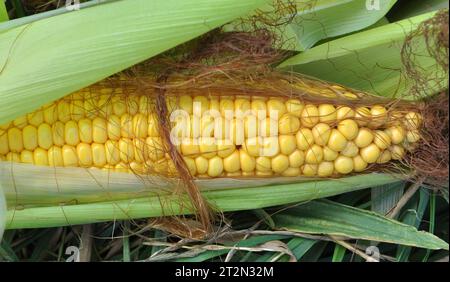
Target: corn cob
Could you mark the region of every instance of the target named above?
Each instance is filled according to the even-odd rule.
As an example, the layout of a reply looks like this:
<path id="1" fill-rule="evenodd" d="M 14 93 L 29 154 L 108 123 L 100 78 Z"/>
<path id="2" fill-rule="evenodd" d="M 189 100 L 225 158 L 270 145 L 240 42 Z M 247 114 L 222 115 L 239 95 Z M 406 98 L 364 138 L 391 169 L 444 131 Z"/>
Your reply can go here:
<path id="1" fill-rule="evenodd" d="M 292 177 L 299 176 L 332 177 L 366 170 L 372 164 L 380 164 L 402 159 L 408 150 L 412 150 L 420 138 L 421 115 L 414 111 L 388 111 L 382 104 L 369 107 L 352 107 L 341 105 L 307 103 L 300 100 L 281 97 L 239 96 L 216 96 L 182 95 L 166 97 L 167 108 L 171 114 L 171 141 L 182 156 L 192 176 L 197 177 L 258 177 L 281 176 Z M 160 133 L 154 98 L 144 95 L 123 94 L 121 89 L 104 88 L 96 93 L 83 90 L 46 105 L 35 111 L 6 124 L 0 125 L 0 160 L 47 166 L 58 166 L 96 168 L 141 174 L 154 173 L 165 175 L 176 175 L 177 173 Z"/>

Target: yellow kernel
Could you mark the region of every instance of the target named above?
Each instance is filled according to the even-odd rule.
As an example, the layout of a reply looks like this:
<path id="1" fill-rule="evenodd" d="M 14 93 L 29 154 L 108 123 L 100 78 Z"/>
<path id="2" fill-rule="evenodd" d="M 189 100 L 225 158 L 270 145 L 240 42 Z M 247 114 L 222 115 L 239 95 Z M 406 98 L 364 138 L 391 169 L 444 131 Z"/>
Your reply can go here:
<path id="1" fill-rule="evenodd" d="M 418 130 L 411 130 L 407 132 L 406 137 L 407 141 L 411 143 L 414 143 L 419 141 L 420 139 L 420 134 Z"/>
<path id="2" fill-rule="evenodd" d="M 92 127 L 92 123 L 90 119 L 87 119 L 83 118 L 78 121 L 79 135 L 81 142 L 88 143 L 92 143 L 92 134 L 93 130 Z"/>
<path id="3" fill-rule="evenodd" d="M 209 109 L 209 98 L 205 96 L 195 96 L 193 100 L 193 114 L 199 116 Z"/>
<path id="4" fill-rule="evenodd" d="M 208 159 L 205 158 L 201 156 L 200 156 L 196 158 L 195 159 L 195 163 L 198 174 L 203 175 L 201 174 L 206 174 L 208 170 L 208 166 L 209 162 Z"/>
<path id="5" fill-rule="evenodd" d="M 338 126 L 338 130 L 345 136 L 347 140 L 353 140 L 358 134 L 359 128 L 357 122 L 354 122 L 356 121 L 350 119 L 346 119 L 339 122 Z"/>
<path id="6" fill-rule="evenodd" d="M 6 160 L 12 162 L 18 162 L 16 163 L 20 162 L 20 155 L 18 153 L 10 152 L 6 155 Z"/>
<path id="7" fill-rule="evenodd" d="M 334 163 L 332 162 L 323 161 L 325 162 L 321 162 L 318 166 L 317 174 L 321 177 L 328 177 L 332 175 L 334 171 Z"/>
<path id="8" fill-rule="evenodd" d="M 381 153 L 380 149 L 373 143 L 365 147 L 360 149 L 360 154 L 363 159 L 368 163 L 375 163 L 380 155 Z"/>
<path id="9" fill-rule="evenodd" d="M 224 141 L 218 141 L 217 146 L 217 155 L 222 158 L 224 158 L 230 155 L 234 152 L 236 147 L 235 146 L 234 144 L 228 144 Z"/>
<path id="10" fill-rule="evenodd" d="M 4 131 L 4 132 L 0 134 L 0 155 L 6 155 L 9 151 L 9 145 L 8 136 L 6 131 Z"/>
<path id="11" fill-rule="evenodd" d="M 314 139 L 315 143 L 322 146 L 326 145 L 328 143 L 331 133 L 331 129 L 329 125 L 325 123 L 319 123 L 313 127 L 312 132 Z"/>
<path id="12" fill-rule="evenodd" d="M 22 132 L 20 129 L 13 127 L 8 130 L 8 138 L 9 150 L 14 153 L 14 152 L 19 153 L 24 149 L 23 145 L 23 141 Z"/>
<path id="13" fill-rule="evenodd" d="M 134 159 L 134 152 L 135 150 L 134 145 L 132 140 L 128 138 L 121 138 L 119 141 L 120 158 L 123 163 L 129 163 L 133 161 Z"/>
<path id="14" fill-rule="evenodd" d="M 242 176 L 244 177 L 248 177 L 256 175 L 255 174 L 255 172 L 253 171 L 249 171 L 247 172 L 242 172 Z"/>
<path id="15" fill-rule="evenodd" d="M 70 145 L 75 146 L 80 142 L 79 135 L 78 126 L 76 122 L 72 120 L 69 120 L 65 125 L 65 129 L 64 133 L 65 139 L 66 144 Z"/>
<path id="16" fill-rule="evenodd" d="M 292 167 L 299 167 L 304 164 L 305 158 L 304 152 L 297 149 L 292 153 L 289 156 L 289 166 Z"/>
<path id="17" fill-rule="evenodd" d="M 193 112 L 193 100 L 191 96 L 185 95 L 181 95 L 179 99 L 179 103 L 180 109 L 181 109 L 187 113 L 190 114 L 194 113 Z"/>
<path id="18" fill-rule="evenodd" d="M 37 129 L 33 126 L 31 125 L 27 125 L 23 130 L 23 144 L 25 149 L 28 150 L 33 151 L 38 145 L 38 133 Z"/>
<path id="19" fill-rule="evenodd" d="M 300 168 L 297 167 L 297 168 L 290 167 L 288 168 L 281 173 L 283 175 L 281 176 L 290 177 L 295 177 L 300 175 Z"/>
<path id="20" fill-rule="evenodd" d="M 263 137 L 262 140 L 260 155 L 263 156 L 271 157 L 277 155 L 280 151 L 280 146 L 279 141 L 277 137 Z"/>
<path id="21" fill-rule="evenodd" d="M 83 118 L 84 118 L 85 114 L 84 105 L 84 101 L 82 100 L 72 100 L 70 104 L 70 113 L 71 119 L 77 121 Z"/>
<path id="22" fill-rule="evenodd" d="M 217 147 L 215 139 L 211 137 L 203 137 L 199 139 L 198 138 L 200 145 L 199 143 L 199 148 L 200 152 L 205 158 L 209 159 L 215 156 L 216 156 L 218 148 Z"/>
<path id="23" fill-rule="evenodd" d="M 292 135 L 280 135 L 279 138 L 279 145 L 281 153 L 285 155 L 288 155 L 295 151 L 297 148 L 296 137 Z"/>
<path id="24" fill-rule="evenodd" d="M 38 138 L 39 146 L 44 148 L 46 148 L 41 145 L 49 141 L 49 137 L 51 137 L 52 143 L 58 146 L 63 146 L 65 142 L 64 139 L 64 123 L 57 121 L 52 126 L 51 130 L 49 131 L 47 126 L 42 124 L 39 126 L 38 131 Z M 42 128 L 40 127 L 45 126 Z M 51 142 L 50 145 L 51 147 Z"/>
<path id="25" fill-rule="evenodd" d="M 94 143 L 91 145 L 92 151 L 92 161 L 95 167 L 101 168 L 107 164 L 105 148 L 105 145 L 103 144 Z"/>
<path id="26" fill-rule="evenodd" d="M 121 116 L 126 113 L 127 113 L 127 110 L 126 99 L 124 95 L 116 95 L 112 97 L 112 106 L 113 114 L 117 116 Z"/>
<path id="27" fill-rule="evenodd" d="M 262 149 L 263 138 L 261 137 L 252 137 L 254 138 L 249 138 L 245 140 L 244 150 L 251 156 L 256 157 L 262 155 L 262 153 L 263 147 Z"/>
<path id="28" fill-rule="evenodd" d="M 372 117 L 369 123 L 369 126 L 372 128 L 376 128 L 386 123 L 387 119 L 387 111 L 385 107 L 378 105 L 376 105 L 371 108 L 371 115 Z"/>
<path id="29" fill-rule="evenodd" d="M 254 115 L 249 115 L 244 118 L 244 133 L 246 138 L 252 137 L 256 137 L 258 134 L 258 125 L 259 123 L 257 117 Z"/>
<path id="30" fill-rule="evenodd" d="M 289 160 L 287 156 L 282 154 L 280 154 L 271 159 L 271 164 L 272 170 L 276 173 L 280 173 L 286 170 L 289 166 Z"/>
<path id="31" fill-rule="evenodd" d="M 336 129 L 332 129 L 328 143 L 328 147 L 332 150 L 336 151 L 337 152 L 344 150 L 348 142 L 344 135 L 338 130 Z"/>
<path id="32" fill-rule="evenodd" d="M 374 134 L 373 134 L 372 130 L 371 130 L 367 128 L 361 128 L 358 132 L 358 133 L 355 139 L 353 140 L 358 147 L 361 148 L 366 147 L 370 144 L 371 144 L 374 138 Z"/>
<path id="33" fill-rule="evenodd" d="M 27 114 L 28 123 L 32 125 L 37 127 L 38 126 L 44 122 L 44 115 L 42 110 L 38 110 L 32 113 Z"/>
<path id="34" fill-rule="evenodd" d="M 150 113 L 152 109 L 151 106 L 151 102 L 148 96 L 144 95 L 143 95 L 139 97 L 139 113 L 144 115 L 146 117 L 148 113 Z"/>
<path id="35" fill-rule="evenodd" d="M 52 125 L 53 124 L 58 120 L 58 115 L 57 108 L 56 104 L 52 103 L 44 106 L 43 107 L 43 111 L 44 119 L 45 123 Z"/>
<path id="36" fill-rule="evenodd" d="M 263 100 L 255 100 L 253 99 L 251 103 L 251 109 L 253 114 L 258 117 L 266 117 L 267 115 L 267 109 L 266 102 Z"/>
<path id="37" fill-rule="evenodd" d="M 384 150 L 380 155 L 376 162 L 377 163 L 381 164 L 389 162 L 391 159 L 392 158 L 391 153 L 389 150 Z"/>
<path id="38" fill-rule="evenodd" d="M 316 176 L 318 171 L 318 165 L 316 164 L 306 164 L 302 166 L 301 169 L 302 174 L 306 176 Z"/>
<path id="39" fill-rule="evenodd" d="M 235 111 L 237 116 L 241 115 L 244 116 L 242 115 L 248 112 L 246 111 L 250 111 L 251 107 L 251 105 L 249 99 L 245 98 L 236 98 L 234 102 L 235 104 Z"/>
<path id="40" fill-rule="evenodd" d="M 319 121 L 322 123 L 331 123 L 335 122 L 337 117 L 337 113 L 335 108 L 333 105 L 329 104 L 322 104 L 318 106 L 319 114 Z"/>
<path id="41" fill-rule="evenodd" d="M 298 131 L 300 127 L 300 123 L 299 119 L 295 116 L 291 114 L 285 114 L 280 118 L 279 123 L 279 133 L 282 134 L 294 134 Z"/>
<path id="42" fill-rule="evenodd" d="M 277 120 L 281 117 L 287 112 L 286 105 L 279 99 L 269 99 L 267 102 L 267 106 L 268 116 L 273 119 Z"/>
<path id="43" fill-rule="evenodd" d="M 71 119 L 70 110 L 70 105 L 66 100 L 62 100 L 57 103 L 57 106 L 58 120 L 64 123 L 65 123 Z"/>
<path id="44" fill-rule="evenodd" d="M 355 117 L 355 111 L 349 107 L 345 106 L 342 106 L 337 108 L 336 116 L 337 120 L 351 119 Z"/>
<path id="45" fill-rule="evenodd" d="M 226 98 L 221 98 L 219 103 L 220 111 L 222 117 L 231 118 L 233 117 L 234 113 L 234 101 L 230 99 Z"/>
<path id="46" fill-rule="evenodd" d="M 311 128 L 319 122 L 319 111 L 317 107 L 309 104 L 305 106 L 301 114 L 301 124 L 306 127 Z"/>
<path id="47" fill-rule="evenodd" d="M 84 167 L 88 167 L 92 166 L 93 161 L 92 150 L 90 145 L 85 143 L 79 143 L 76 148 L 77 150 L 77 154 L 80 166 Z"/>
<path id="48" fill-rule="evenodd" d="M 354 142 L 350 141 L 347 144 L 347 145 L 344 150 L 341 151 L 341 154 L 344 156 L 350 157 L 354 157 L 359 154 L 359 149 Z"/>
<path id="49" fill-rule="evenodd" d="M 148 117 L 148 136 L 151 137 L 157 137 L 159 136 L 159 132 L 158 119 L 156 114 L 154 113 L 150 113 Z"/>
<path id="50" fill-rule="evenodd" d="M 267 157 L 262 156 L 256 158 L 256 170 L 260 172 L 267 172 L 272 171 L 271 168 L 271 159 Z"/>
<path id="51" fill-rule="evenodd" d="M 97 107 L 102 117 L 106 117 L 110 116 L 113 112 L 113 105 L 111 97 L 113 96 L 109 95 L 101 95 L 99 101 L 98 99 Z"/>
<path id="52" fill-rule="evenodd" d="M 259 177 L 269 177 L 273 175 L 273 172 L 271 171 L 261 172 L 263 171 L 256 171 L 255 175 Z"/>
<path id="53" fill-rule="evenodd" d="M 48 166 L 49 163 L 48 158 L 48 151 L 41 148 L 36 148 L 33 153 L 34 164 L 37 165 L 44 166 Z"/>
<path id="54" fill-rule="evenodd" d="M 245 139 L 244 136 L 244 123 L 242 119 L 233 119 L 232 123 L 230 125 L 230 134 L 231 140 L 234 144 L 238 145 L 242 145 L 243 144 Z"/>
<path id="55" fill-rule="evenodd" d="M 402 143 L 405 138 L 406 133 L 402 126 L 393 126 L 391 127 L 390 127 L 385 131 L 389 136 L 391 139 L 392 144 L 398 144 Z"/>
<path id="56" fill-rule="evenodd" d="M 145 167 L 142 163 L 136 162 L 132 162 L 129 164 L 129 168 L 130 172 L 137 174 L 144 174 L 146 171 Z M 141 111 L 141 108 L 140 109 Z"/>
<path id="57" fill-rule="evenodd" d="M 405 149 L 401 146 L 397 145 L 393 145 L 389 147 L 390 153 L 391 151 L 391 156 L 393 160 L 400 160 L 404 157 L 405 153 Z"/>
<path id="58" fill-rule="evenodd" d="M 64 164 L 62 152 L 61 148 L 56 146 L 52 146 L 49 150 L 48 148 L 48 162 L 50 166 L 63 166 Z"/>
<path id="59" fill-rule="evenodd" d="M 207 137 L 212 137 L 214 136 L 215 122 L 214 117 L 210 115 L 205 115 L 201 117 L 200 122 L 200 136 Z"/>
<path id="60" fill-rule="evenodd" d="M 236 172 L 240 170 L 240 153 L 237 151 L 235 151 L 229 156 L 223 159 L 223 166 L 225 171 L 228 172 Z"/>
<path id="61" fill-rule="evenodd" d="M 128 164 L 120 163 L 116 165 L 115 164 L 114 171 L 117 172 L 121 172 L 125 173 L 129 172 L 129 166 Z"/>
<path id="62" fill-rule="evenodd" d="M 422 119 L 421 115 L 419 113 L 413 112 L 408 112 L 404 117 L 404 124 L 408 130 L 413 130 L 418 129 L 421 123 Z"/>
<path id="63" fill-rule="evenodd" d="M 105 144 L 105 148 L 106 160 L 108 164 L 113 166 L 118 164 L 120 161 L 120 157 L 119 142 L 114 140 L 108 140 Z"/>
<path id="64" fill-rule="evenodd" d="M 34 162 L 33 152 L 26 150 L 25 150 L 21 152 L 20 157 L 20 162 L 23 163 L 33 164 Z"/>
<path id="65" fill-rule="evenodd" d="M 193 139 L 185 138 L 182 140 L 181 147 L 181 152 L 184 156 L 195 157 L 195 155 L 196 155 L 200 154 L 200 150 L 197 139 Z"/>
<path id="66" fill-rule="evenodd" d="M 249 155 L 245 150 L 241 149 L 242 150 L 239 150 L 240 155 L 240 159 L 241 169 L 243 172 L 252 172 L 254 171 L 256 166 L 256 162 L 255 158 Z"/>
<path id="67" fill-rule="evenodd" d="M 148 120 L 147 116 L 141 113 L 137 113 L 133 118 L 133 127 L 134 137 L 140 138 L 144 138 L 147 137 L 148 131 Z"/>
<path id="68" fill-rule="evenodd" d="M 346 174 L 350 173 L 353 169 L 354 167 L 353 163 L 353 159 L 349 157 L 343 156 L 341 155 L 334 161 L 334 165 L 337 172 L 341 174 Z"/>
<path id="69" fill-rule="evenodd" d="M 197 174 L 197 169 L 196 164 L 194 159 L 187 157 L 183 157 L 183 159 L 191 175 L 194 176 Z"/>
<path id="70" fill-rule="evenodd" d="M 310 146 L 314 144 L 314 137 L 311 130 L 307 128 L 302 128 L 297 132 L 296 137 L 297 144 L 297 148 L 304 151 L 308 149 Z"/>
<path id="71" fill-rule="evenodd" d="M 93 135 L 93 142 L 98 143 L 105 143 L 108 139 L 107 124 L 104 118 L 96 118 L 92 121 Z"/>
<path id="72" fill-rule="evenodd" d="M 22 129 L 28 124 L 27 119 L 27 117 L 25 116 L 21 116 L 17 118 L 13 121 L 13 125 L 16 127 L 20 129 Z"/>
<path id="73" fill-rule="evenodd" d="M 224 169 L 223 162 L 222 158 L 216 156 L 210 159 L 209 158 L 208 170 L 207 172 L 210 177 L 217 177 L 221 175 Z"/>
<path id="74" fill-rule="evenodd" d="M 338 157 L 339 153 L 331 149 L 327 146 L 326 146 L 324 147 L 323 148 L 323 155 L 324 155 L 323 159 L 326 161 L 333 161 Z"/>
<path id="75" fill-rule="evenodd" d="M 164 144 L 161 137 L 147 137 L 146 140 L 146 145 L 148 152 L 150 160 L 155 161 L 156 161 L 163 158 L 165 154 Z M 198 151 L 198 145 L 195 145 L 197 149 Z M 188 156 L 191 154 L 186 154 L 184 155 Z M 181 149 L 183 150 L 183 146 Z"/>
<path id="76" fill-rule="evenodd" d="M 262 136 L 266 137 L 273 136 L 278 136 L 279 126 L 279 125 L 278 121 L 271 118 L 266 118 L 259 120 L 259 126 L 258 124 L 259 130 L 259 135 Z"/>
<path id="77" fill-rule="evenodd" d="M 134 137 L 133 124 L 133 120 L 131 115 L 129 114 L 125 114 L 121 116 L 120 126 L 121 132 L 121 136 L 127 138 L 132 138 Z M 97 142 L 100 143 L 105 143 L 103 142 Z"/>
<path id="78" fill-rule="evenodd" d="M 63 165 L 66 167 L 71 167 L 78 166 L 78 159 L 76 149 L 75 147 L 69 145 L 65 145 L 62 147 Z"/>
<path id="79" fill-rule="evenodd" d="M 367 168 L 368 164 L 360 155 L 356 155 L 358 156 L 353 157 L 353 163 L 354 171 L 357 172 L 361 172 L 365 170 Z"/>
<path id="80" fill-rule="evenodd" d="M 389 135 L 384 131 L 380 130 L 376 130 L 374 133 L 374 137 L 373 141 L 379 148 L 383 150 L 387 148 L 391 145 L 391 139 Z"/>
<path id="81" fill-rule="evenodd" d="M 371 111 L 366 107 L 360 107 L 355 110 L 355 119 L 359 126 L 367 126 L 371 117 Z"/>
<path id="82" fill-rule="evenodd" d="M 85 113 L 88 118 L 91 118 L 97 115 L 98 115 L 98 109 L 95 102 L 98 98 L 98 95 L 89 93 L 85 95 L 84 106 Z"/>
<path id="83" fill-rule="evenodd" d="M 285 104 L 288 112 L 298 118 L 302 117 L 301 116 L 301 114 L 304 108 L 304 105 L 300 100 L 296 99 L 289 99 Z"/>
<path id="84" fill-rule="evenodd" d="M 323 151 L 322 147 L 315 144 L 305 152 L 305 162 L 308 164 L 317 164 L 323 161 Z"/>

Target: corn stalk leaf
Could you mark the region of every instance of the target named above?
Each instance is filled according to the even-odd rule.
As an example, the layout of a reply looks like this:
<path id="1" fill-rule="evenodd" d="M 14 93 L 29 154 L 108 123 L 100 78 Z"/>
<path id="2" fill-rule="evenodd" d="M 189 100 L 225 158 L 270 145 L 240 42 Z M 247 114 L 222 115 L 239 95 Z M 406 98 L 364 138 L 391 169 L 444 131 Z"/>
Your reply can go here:
<path id="1" fill-rule="evenodd" d="M 289 1 L 281 1 L 279 4 L 263 6 L 259 11 L 261 16 L 275 19 L 280 18 L 279 22 L 290 20 L 289 24 L 278 25 L 264 24 L 266 23 L 257 24 L 257 28 L 266 28 L 274 33 L 280 42 L 282 42 L 282 48 L 292 50 L 303 51 L 308 49 L 321 40 L 357 31 L 372 25 L 382 18 L 391 8 L 395 4 L 396 0 L 381 0 L 372 5 L 366 1 L 356 0 L 297 0 L 292 2 L 296 5 L 296 15 L 290 14 Z M 253 23 L 248 25 L 244 20 L 244 23 L 238 22 L 229 24 L 224 29 L 228 31 L 237 30 L 250 30 L 254 29 Z M 259 14 L 256 14 L 256 20 Z"/>
<path id="2" fill-rule="evenodd" d="M 127 200 L 113 200 L 94 203 L 79 204 L 75 202 L 58 205 L 35 207 L 14 207 L 13 202 L 9 206 L 6 216 L 6 229 L 49 227 L 91 223 L 115 220 L 156 217 L 167 215 L 185 214 L 193 213 L 188 198 L 162 193 L 152 196 L 137 198 L 131 198 Z M 247 188 L 223 189 L 204 191 L 203 194 L 210 203 L 218 210 L 226 212 L 231 211 L 248 210 L 312 200 L 367 188 L 373 186 L 382 185 L 399 181 L 397 176 L 386 174 L 375 174 L 371 173 L 338 179 L 304 182 L 299 183 Z"/>
<path id="3" fill-rule="evenodd" d="M 71 12 L 38 20 L 9 29 L 0 34 L 0 124 L 29 112 L 42 105 L 93 83 L 175 46 L 198 36 L 249 12 L 266 2 L 265 0 L 240 1 L 236 0 L 187 0 L 183 1 L 169 0 L 157 0 L 151 1 L 143 0 L 112 1 L 110 2 Z"/>
<path id="4" fill-rule="evenodd" d="M 401 95 L 405 99 L 413 99 L 414 97 L 405 94 L 414 82 L 414 78 L 406 79 L 402 62 L 401 51 L 405 38 L 411 31 L 415 30 L 420 23 L 432 17 L 436 12 L 432 12 L 418 16 L 354 34 L 330 41 L 313 48 L 288 59 L 279 65 L 280 68 L 310 75 L 329 81 L 337 82 L 350 87 L 371 92 L 382 96 L 395 97 Z M 447 87 L 448 79 L 440 72 L 435 60 L 428 54 L 424 40 L 419 40 L 415 46 L 415 62 L 423 68 L 430 79 L 428 94 L 433 94 Z M 434 78 L 444 76 L 441 81 Z"/>
<path id="5" fill-rule="evenodd" d="M 413 226 L 398 222 L 373 212 L 356 208 L 325 200 L 316 200 L 300 205 L 277 214 L 273 216 L 276 226 L 280 229 L 313 234 L 324 234 L 338 236 L 342 236 L 354 239 L 359 239 L 391 243 L 430 249 L 443 249 L 448 250 L 448 243 L 433 235 L 427 232 L 419 231 Z"/>

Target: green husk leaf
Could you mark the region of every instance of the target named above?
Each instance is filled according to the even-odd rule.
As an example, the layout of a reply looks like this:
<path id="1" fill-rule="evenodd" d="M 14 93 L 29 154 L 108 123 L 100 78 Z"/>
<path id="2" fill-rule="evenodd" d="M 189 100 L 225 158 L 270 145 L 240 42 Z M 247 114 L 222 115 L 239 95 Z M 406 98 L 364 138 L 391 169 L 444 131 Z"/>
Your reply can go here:
<path id="1" fill-rule="evenodd" d="M 76 204 L 76 201 L 70 203 L 45 207 L 11 207 L 7 212 L 6 229 L 49 227 L 91 223 L 115 220 L 156 217 L 167 215 L 186 214 L 192 211 L 188 198 L 161 192 L 153 196 L 138 198 L 132 198 L 128 200 L 106 201 L 96 203 Z M 387 174 L 377 174 L 371 173 L 338 179 L 304 182 L 291 184 L 275 185 L 259 187 L 210 190 L 202 193 L 211 204 L 217 209 L 223 212 L 255 209 L 317 199 L 366 188 L 377 185 L 381 185 L 399 181 L 398 176 Z"/>
<path id="2" fill-rule="evenodd" d="M 374 241 L 391 243 L 430 249 L 443 249 L 448 250 L 449 247 L 447 243 L 434 235 L 424 231 L 419 231 L 413 226 L 398 222 L 373 212 L 356 208 L 325 200 L 316 200 L 300 205 L 277 214 L 273 216 L 276 226 L 280 229 L 313 234 L 322 234 Z"/>
<path id="3" fill-rule="evenodd" d="M 370 92 L 378 95 L 390 97 L 401 97 L 405 99 L 413 99 L 417 96 L 406 95 L 407 90 L 411 88 L 414 82 L 414 78 L 405 78 L 405 72 L 402 62 L 401 50 L 406 36 L 412 31 L 416 29 L 420 23 L 432 17 L 436 12 L 429 13 L 361 32 L 337 39 L 320 45 L 288 59 L 279 65 L 279 68 L 302 73 L 342 84 L 353 88 Z M 432 95 L 448 86 L 448 79 L 436 80 L 441 74 L 435 60 L 428 54 L 424 40 L 420 40 L 414 47 L 415 52 L 414 61 L 421 66 L 430 78 L 430 82 L 427 94 Z"/>
<path id="4" fill-rule="evenodd" d="M 385 215 L 395 206 L 402 196 L 404 191 L 405 183 L 400 181 L 399 183 L 395 183 L 372 188 L 371 191 L 371 210 L 383 215 Z"/>
<path id="5" fill-rule="evenodd" d="M 273 23 L 269 24 L 259 24 L 256 28 L 266 28 L 274 33 L 278 39 L 282 44 L 281 48 L 290 50 L 303 51 L 308 49 L 321 40 L 357 31 L 372 25 L 382 18 L 391 8 L 395 4 L 396 0 L 383 0 L 377 1 L 376 5 L 369 5 L 366 1 L 356 0 L 321 0 L 313 1 L 297 0 L 292 2 L 296 5 L 297 12 L 295 16 L 283 13 L 287 13 L 292 12 L 289 6 L 289 1 L 283 1 L 273 6 L 267 6 L 260 9 L 260 13 L 265 17 L 277 19 L 279 17 L 280 23 L 289 19 L 292 20 L 287 24 L 273 26 Z M 255 26 L 248 24 L 239 22 L 225 26 L 225 30 L 229 31 L 238 30 L 252 30 Z M 257 19 L 259 15 L 255 15 Z"/>
<path id="6" fill-rule="evenodd" d="M 183 1 L 169 0 L 129 0 L 110 2 L 24 24 L 0 33 L 0 117 L 0 124 L 31 111 L 44 104 L 87 86 L 177 45 L 187 41 L 249 12 L 267 2 L 263 0 L 240 1 L 236 0 L 187 0 Z"/>

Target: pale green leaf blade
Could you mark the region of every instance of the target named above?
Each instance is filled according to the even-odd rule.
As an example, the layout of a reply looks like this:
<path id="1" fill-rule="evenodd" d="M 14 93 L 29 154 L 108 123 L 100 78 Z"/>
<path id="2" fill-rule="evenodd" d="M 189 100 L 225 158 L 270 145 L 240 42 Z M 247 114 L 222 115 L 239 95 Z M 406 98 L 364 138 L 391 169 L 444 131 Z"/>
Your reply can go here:
<path id="1" fill-rule="evenodd" d="M 166 215 L 184 214 L 190 212 L 188 199 L 178 196 L 162 194 L 140 198 L 132 198 L 128 200 L 112 200 L 95 203 L 77 204 L 75 200 L 64 205 L 56 205 L 45 207 L 13 207 L 14 199 L 11 200 L 7 214 L 7 229 L 45 227 L 72 225 L 116 220 L 155 217 Z M 224 212 L 231 211 L 248 210 L 317 199 L 367 188 L 373 186 L 391 183 L 399 181 L 398 176 L 387 174 L 377 174 L 371 173 L 338 179 L 315 181 L 258 187 L 215 190 L 204 191 L 203 194 L 216 209 Z"/>
<path id="2" fill-rule="evenodd" d="M 343 236 L 351 238 L 398 244 L 431 249 L 443 249 L 448 250 L 449 247 L 447 243 L 434 235 L 423 231 L 419 231 L 413 226 L 401 223 L 373 212 L 352 207 L 324 200 L 308 202 L 272 216 L 278 228 L 293 231 L 315 234 L 324 234 L 338 236 Z"/>
<path id="3" fill-rule="evenodd" d="M 0 110 L 0 124 L 31 111 L 37 107 L 102 79 L 228 22 L 251 11 L 267 1 L 263 0 L 251 0 L 247 1 L 231 0 L 187 0 L 183 1 L 169 0 L 129 0 L 110 2 L 32 22 L 0 33 Z"/>
<path id="4" fill-rule="evenodd" d="M 379 95 L 391 97 L 401 95 L 405 99 L 414 97 L 404 95 L 413 83 L 413 79 L 405 80 L 401 54 L 401 49 L 406 35 L 417 28 L 420 23 L 433 16 L 435 12 L 425 14 L 398 22 L 389 24 L 376 28 L 357 33 L 328 42 L 313 48 L 288 59 L 281 64 L 279 68 L 302 73 L 320 78 L 325 80 L 339 83 L 357 89 L 371 92 Z M 431 78 L 436 77 L 435 72 L 439 70 L 434 59 L 428 54 L 424 42 L 420 41 L 415 47 L 416 57 L 416 63 L 425 69 Z M 433 94 L 447 87 L 448 83 L 447 79 L 430 81 L 429 93 Z"/>
<path id="5" fill-rule="evenodd" d="M 400 199 L 402 197 L 405 185 L 405 181 L 396 183 L 375 187 L 371 189 L 371 210 L 383 215 L 386 215 L 397 203 Z"/>

